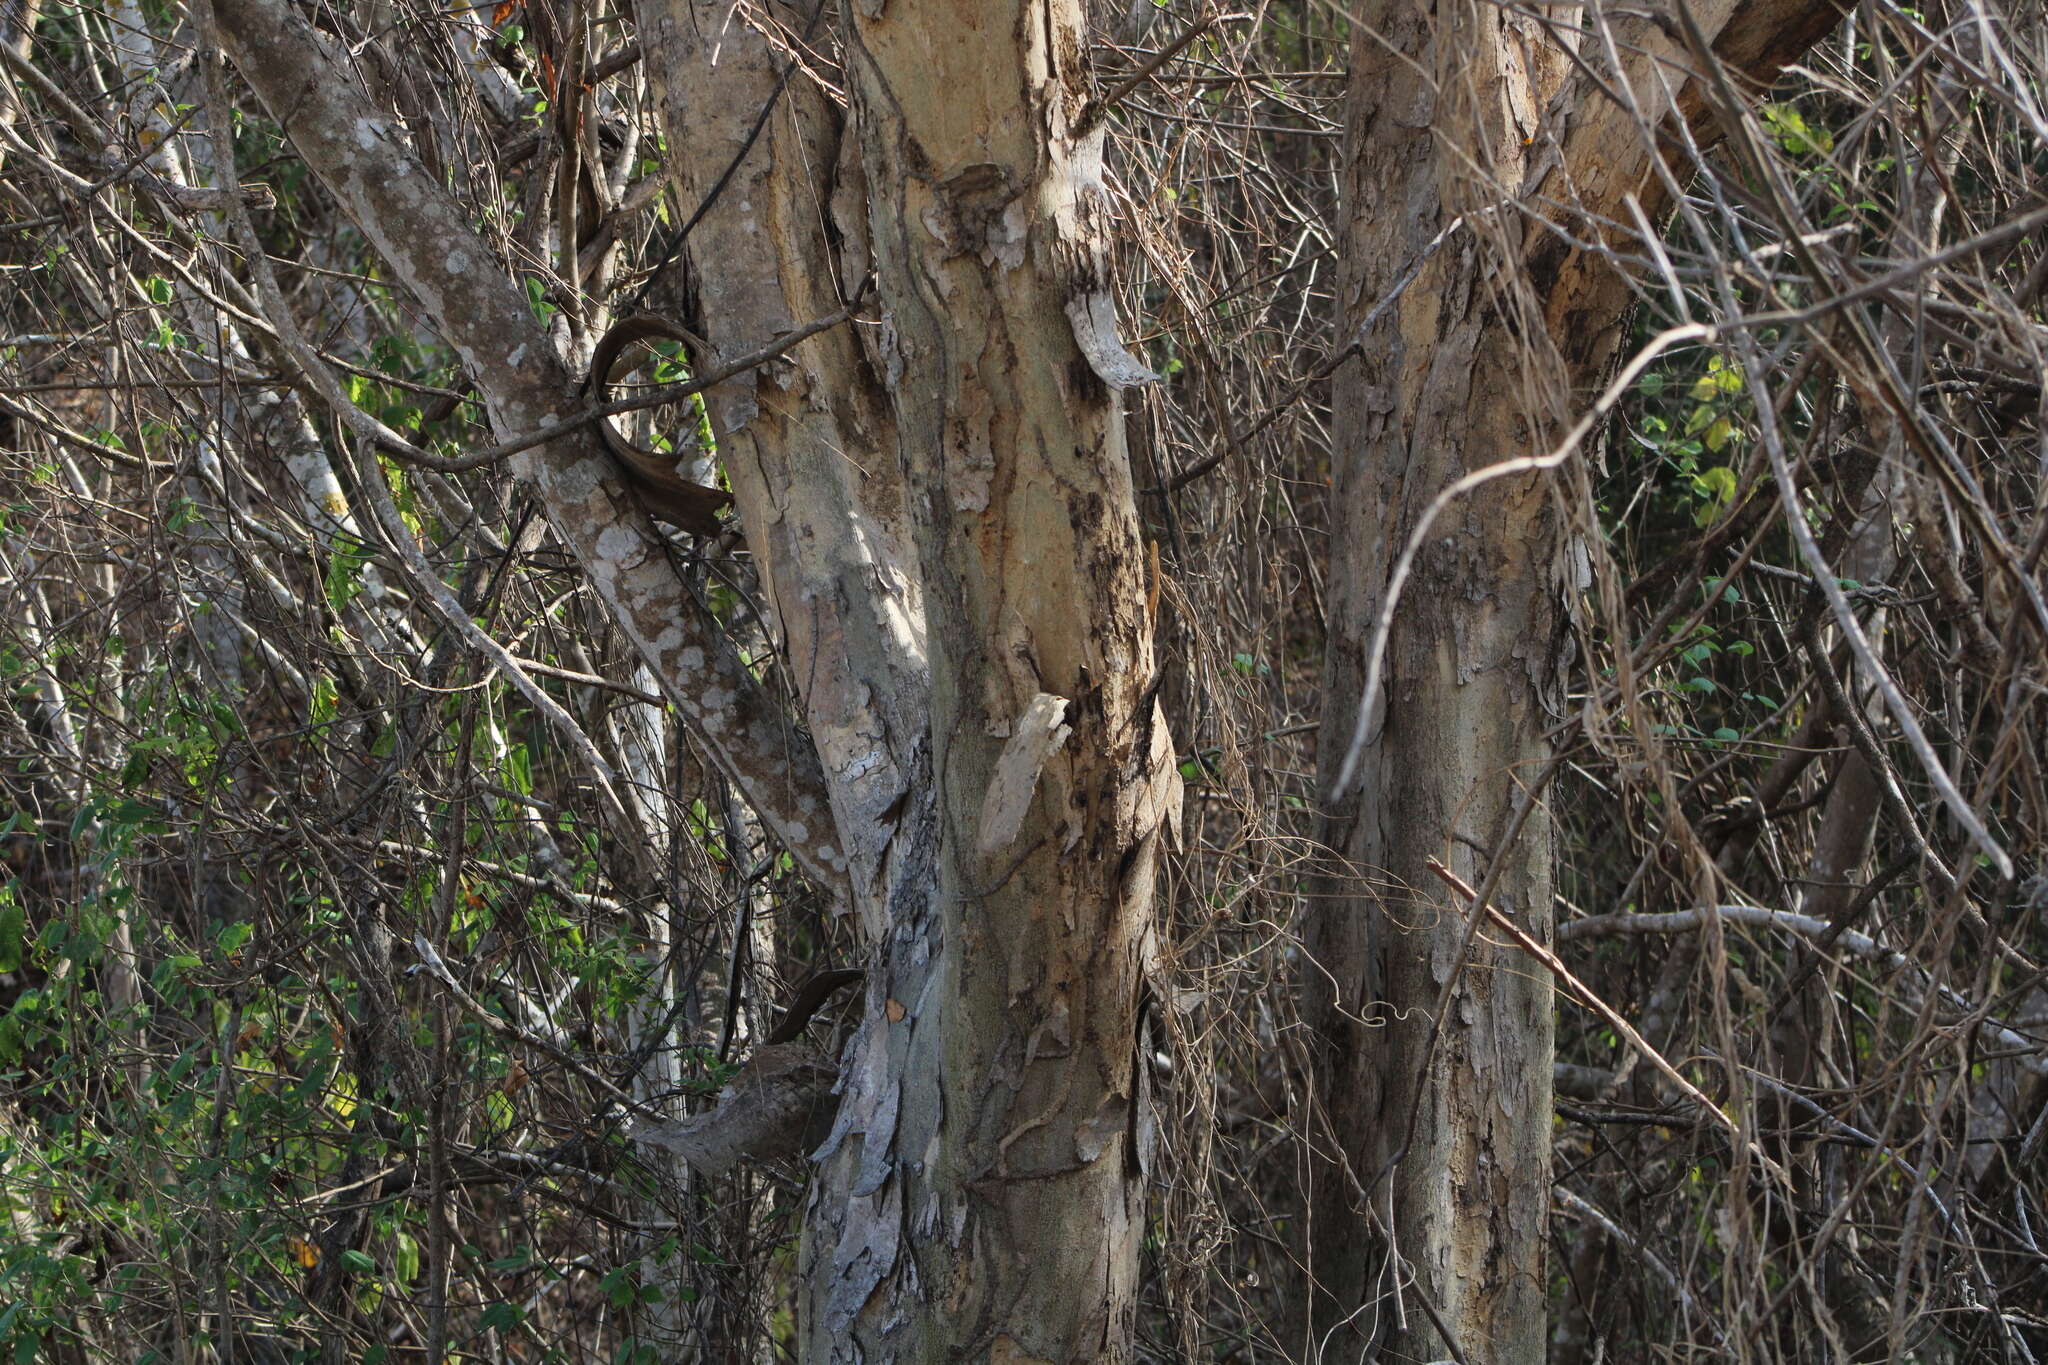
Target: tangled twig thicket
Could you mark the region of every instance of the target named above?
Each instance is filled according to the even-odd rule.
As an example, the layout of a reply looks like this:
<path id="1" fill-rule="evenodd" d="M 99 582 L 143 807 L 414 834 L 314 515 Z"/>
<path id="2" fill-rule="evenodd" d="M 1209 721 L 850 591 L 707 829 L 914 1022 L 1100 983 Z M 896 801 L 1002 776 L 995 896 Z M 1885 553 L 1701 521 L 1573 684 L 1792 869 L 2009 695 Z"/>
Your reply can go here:
<path id="1" fill-rule="evenodd" d="M 491 1358 L 631 1359 L 640 1320 L 666 1301 L 707 1358 L 758 1358 L 784 1339 L 802 1173 L 790 1164 L 667 1182 L 622 1143 L 625 1098 L 707 1105 L 794 980 L 855 955 L 852 939 L 715 770 L 697 760 L 579 573 L 502 470 L 412 467 L 365 442 L 304 379 L 233 222 L 247 212 L 302 333 L 353 405 L 418 448 L 458 455 L 492 443 L 457 365 L 251 102 L 229 89 L 242 189 L 219 188 L 209 53 L 172 11 L 50 3 L 6 14 L 0 141 L 1 672 L 0 891 L 0 1348 L 57 1359 L 198 1358 L 369 1358 L 456 1340 Z M 1656 128 L 1671 221 L 1587 222 L 1558 186 L 1470 231 L 1554 235 L 1631 281 L 1636 372 L 1594 437 L 1545 478 L 1569 527 L 1576 658 L 1540 790 L 1559 827 L 1557 953 L 1590 998 L 1560 992 L 1551 1287 L 1554 1360 L 2034 1360 L 2048 1353 L 2048 774 L 2048 425 L 2048 23 L 2037 5 L 1867 1 L 1762 99 L 1717 80 L 1693 129 Z M 1349 357 L 1331 299 L 1349 18 L 1317 0 L 1279 0 L 1238 16 L 1172 4 L 1098 16 L 1129 334 L 1162 376 L 1130 413 L 1140 505 L 1160 557 L 1165 683 L 1190 804 L 1160 905 L 1174 1006 L 1156 1012 L 1163 1120 L 1142 1338 L 1160 1359 L 1301 1359 L 1298 1199 L 1309 1133 L 1296 918 L 1317 876 L 1329 377 Z M 695 208 L 667 197 L 627 6 L 599 6 L 603 51 L 566 50 L 547 14 L 384 3 L 320 9 L 573 350 L 577 291 L 674 305 L 673 232 Z M 695 589 L 772 686 L 791 685 L 745 550 L 715 539 L 676 546 Z M 743 4 L 799 80 L 838 94 L 831 38 Z M 579 163 L 605 213 L 565 248 L 544 206 Z M 620 423 L 685 455 L 702 416 L 686 402 Z M 547 113 L 566 62 L 583 61 L 592 118 L 579 128 Z M 618 393 L 688 377 L 673 348 L 606 377 Z M 1544 15 L 1602 37 L 1603 5 Z M 461 960 L 412 973 L 420 934 Z M 1495 360 L 1547 383 L 1536 346 Z M 1576 418 L 1598 395 L 1545 395 Z"/>

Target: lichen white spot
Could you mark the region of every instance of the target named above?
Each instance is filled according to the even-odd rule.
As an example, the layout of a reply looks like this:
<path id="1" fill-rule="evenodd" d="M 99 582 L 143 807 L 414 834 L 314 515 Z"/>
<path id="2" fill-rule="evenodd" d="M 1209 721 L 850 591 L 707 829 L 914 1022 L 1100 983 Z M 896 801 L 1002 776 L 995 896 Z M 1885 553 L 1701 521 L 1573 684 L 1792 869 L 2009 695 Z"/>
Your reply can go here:
<path id="1" fill-rule="evenodd" d="M 466 253 L 458 249 L 450 252 L 445 262 L 445 268 L 452 275 L 459 275 L 466 271 L 468 264 Z"/>
<path id="2" fill-rule="evenodd" d="M 561 500 L 579 504 L 598 489 L 598 481 L 604 477 L 604 463 L 594 455 L 564 469 L 553 480 L 557 493 L 561 493 Z M 511 430 L 525 430 L 520 425 Z"/>
<path id="3" fill-rule="evenodd" d="M 705 667 L 706 659 L 702 647 L 692 645 L 682 651 L 679 661 L 679 666 L 684 670 L 690 672 L 700 671 Z"/>
<path id="4" fill-rule="evenodd" d="M 599 557 L 609 561 L 623 561 L 640 547 L 640 538 L 624 526 L 613 524 L 599 534 L 596 547 Z"/>

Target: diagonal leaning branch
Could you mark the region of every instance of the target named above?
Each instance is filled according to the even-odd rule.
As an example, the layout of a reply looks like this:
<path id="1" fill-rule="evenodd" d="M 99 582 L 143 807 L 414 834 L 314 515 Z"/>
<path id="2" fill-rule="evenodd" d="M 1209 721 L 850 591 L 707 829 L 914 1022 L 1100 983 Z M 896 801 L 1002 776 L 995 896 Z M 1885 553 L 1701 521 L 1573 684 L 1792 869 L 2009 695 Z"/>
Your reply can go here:
<path id="1" fill-rule="evenodd" d="M 419 163 L 398 120 L 372 102 L 345 61 L 283 0 L 215 0 L 221 45 L 306 162 L 463 359 L 500 432 L 530 432 L 570 416 L 581 408 L 577 387 L 530 310 L 525 294 L 470 223 L 462 205 Z M 536 489 L 556 530 L 576 555 L 614 620 L 653 669 L 662 690 L 767 824 L 811 873 L 843 898 L 846 880 L 815 750 L 749 675 L 728 639 L 678 579 L 664 543 L 595 433 L 586 426 L 519 452 L 513 471 Z"/>

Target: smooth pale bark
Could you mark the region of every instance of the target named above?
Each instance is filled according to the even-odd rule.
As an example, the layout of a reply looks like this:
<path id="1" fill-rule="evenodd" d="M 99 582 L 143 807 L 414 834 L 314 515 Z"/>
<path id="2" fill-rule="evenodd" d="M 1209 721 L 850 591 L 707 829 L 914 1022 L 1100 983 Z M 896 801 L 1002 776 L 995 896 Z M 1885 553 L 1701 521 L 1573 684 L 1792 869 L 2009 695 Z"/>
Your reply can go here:
<path id="1" fill-rule="evenodd" d="M 886 933 L 885 904 L 903 863 L 889 854 L 927 738 L 923 584 L 911 554 L 890 400 L 858 328 L 849 326 L 812 338 L 776 362 L 712 389 L 707 398 L 718 449 L 818 756 L 848 868 L 852 902 L 873 940 Z M 682 216 L 694 221 L 680 269 L 695 329 L 723 359 L 756 350 L 785 332 L 838 310 L 868 274 L 859 161 L 838 110 L 802 76 L 784 82 L 784 61 L 721 0 L 665 0 L 640 11 Z"/>
<path id="2" fill-rule="evenodd" d="M 705 397 L 720 461 L 730 484 L 769 618 L 817 758 L 848 873 L 849 905 L 873 942 L 884 935 L 891 887 L 907 873 L 928 886 L 929 876 L 894 838 L 901 822 L 931 808 L 928 784 L 918 778 L 926 739 L 926 668 L 921 585 L 909 552 L 888 397 L 854 326 L 815 336 L 777 361 L 713 388 Z M 694 224 L 658 298 L 680 299 L 683 322 L 707 341 L 710 353 L 690 357 L 702 371 L 842 307 L 869 273 L 864 253 L 836 249 L 833 207 L 843 195 L 859 204 L 858 159 L 849 156 L 842 115 L 809 80 L 785 78 L 786 60 L 722 0 L 661 0 L 639 8 L 640 34 L 656 92 L 680 221 Z M 771 1124 L 801 1108 L 761 1110 Z M 756 1159 L 773 1147 L 753 1135 Z M 702 1153 L 677 1152 L 701 1170 Z"/>
<path id="3" fill-rule="evenodd" d="M 1548 976 L 1520 954 L 1478 935 L 1460 966 L 1466 914 L 1426 867 L 1435 856 L 1476 887 L 1511 826 L 1520 791 L 1548 759 L 1542 730 L 1559 716 L 1565 595 L 1576 590 L 1551 494 L 1538 475 L 1491 482 L 1463 499 L 1431 531 L 1394 622 L 1359 782 L 1329 810 L 1325 837 L 1340 866 L 1311 900 L 1305 944 L 1322 969 L 1305 977 L 1321 1124 L 1304 1237 L 1315 1282 L 1307 1347 L 1313 1359 L 1360 1360 L 1377 1345 L 1396 1358 L 1537 1363 L 1546 1354 L 1546 1228 L 1550 1180 L 1552 1003 Z M 1700 123 L 1703 100 L 1680 36 L 1628 17 L 1600 14 L 1582 31 L 1576 5 L 1548 29 L 1533 15 L 1459 1 L 1379 0 L 1358 15 L 1350 89 L 1341 306 L 1363 356 L 1336 384 L 1333 556 L 1321 771 L 1328 792 L 1359 729 L 1365 653 L 1389 572 L 1429 501 L 1455 479 L 1505 459 L 1545 453 L 1614 354 L 1630 295 L 1599 257 L 1547 232 L 1538 218 L 1562 221 L 1580 241 L 1618 238 L 1630 194 L 1653 216 L 1668 199 L 1642 130 Z M 1702 30 L 1737 73 L 1768 74 L 1833 26 L 1828 4 L 1719 0 L 1693 7 Z M 1493 902 L 1543 939 L 1550 926 L 1551 825 L 1539 804 L 1505 853 Z M 1577 75 L 1558 41 L 1580 45 Z M 1439 1001 L 1456 978 L 1438 1031 Z"/>

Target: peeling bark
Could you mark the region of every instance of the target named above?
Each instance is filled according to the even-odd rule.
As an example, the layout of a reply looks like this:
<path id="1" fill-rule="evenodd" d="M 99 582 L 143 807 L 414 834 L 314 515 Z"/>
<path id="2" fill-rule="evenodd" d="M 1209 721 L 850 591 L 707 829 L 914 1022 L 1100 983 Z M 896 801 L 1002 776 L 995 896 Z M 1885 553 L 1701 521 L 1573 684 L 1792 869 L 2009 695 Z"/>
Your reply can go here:
<path id="1" fill-rule="evenodd" d="M 825 332 L 707 394 L 719 451 L 810 733 L 778 717 L 677 582 L 668 554 L 592 432 L 552 440 L 514 457 L 663 690 L 781 840 L 858 914 L 871 951 L 864 1021 L 849 1048 L 806 1228 L 800 1320 L 806 1359 L 1128 1359 L 1150 1126 L 1134 1058 L 1159 832 L 1178 821 L 1179 777 L 1158 701 L 1151 611 L 1118 390 L 1151 377 L 1115 339 L 1100 128 L 1090 117 L 1082 11 L 1074 0 L 867 6 L 847 20 L 849 112 L 785 74 L 774 48 L 715 5 L 669 0 L 642 15 L 689 236 L 681 292 L 711 368 L 841 307 L 873 267 L 885 311 L 876 325 Z M 225 46 L 309 163 L 462 357 L 502 435 L 531 431 L 572 411 L 574 384 L 516 284 L 330 47 L 279 0 L 219 0 Z M 722 1130 L 781 1131 L 815 1075 L 811 1061 L 736 1094 Z M 636 1135 L 700 1161 L 703 1133 L 652 1128 Z"/>
<path id="2" fill-rule="evenodd" d="M 1368 719 L 1361 781 L 1329 810 L 1325 838 L 1338 861 L 1309 911 L 1305 945 L 1324 971 L 1305 974 L 1321 1129 L 1305 1240 L 1315 1285 L 1306 1331 L 1312 1356 L 1355 1361 L 1384 1350 L 1409 1358 L 1536 1363 L 1545 1355 L 1553 1007 L 1547 974 L 1512 949 L 1466 933 L 1466 915 L 1425 869 L 1432 855 L 1478 886 L 1497 851 L 1502 861 L 1493 903 L 1543 941 L 1550 926 L 1550 825 L 1539 802 L 1514 835 L 1522 791 L 1549 758 L 1542 731 L 1558 717 L 1564 598 L 1580 587 L 1570 579 L 1553 499 L 1541 479 L 1519 475 L 1479 487 L 1433 530 L 1392 626 L 1383 673 L 1384 712 Z M 1429 501 L 1456 479 L 1504 459 L 1544 453 L 1615 353 L 1630 295 L 1604 259 L 1547 230 L 1547 218 L 1583 242 L 1617 237 L 1632 197 L 1651 216 L 1669 201 L 1657 156 L 1704 108 L 1680 39 L 1648 19 L 1598 13 L 1583 32 L 1578 10 L 1514 12 L 1456 1 L 1382 0 L 1361 14 L 1352 54 L 1341 304 L 1352 330 L 1379 315 L 1335 389 L 1337 465 L 1321 771 L 1328 791 L 1358 731 L 1365 652 L 1392 568 Z M 1725 35 L 1738 77 L 1765 78 L 1834 24 L 1827 0 L 1716 0 L 1693 8 L 1706 35 Z M 1390 305 L 1383 305 L 1418 259 L 1421 271 Z"/>
<path id="3" fill-rule="evenodd" d="M 817 335 L 776 362 L 716 387 L 706 395 L 718 447 L 810 727 L 859 912 L 872 939 L 887 932 L 879 911 L 894 875 L 888 852 L 926 733 L 926 633 L 921 577 L 908 559 L 909 545 L 888 395 L 856 328 Z M 686 243 L 687 287 L 696 328 L 722 356 L 741 354 L 840 307 L 867 272 L 862 233 L 832 232 L 847 210 L 863 211 L 858 163 L 847 158 L 840 112 L 806 81 L 784 81 L 783 67 L 762 36 L 729 19 L 728 4 L 671 0 L 647 12 L 646 33 L 684 221 L 697 220 Z"/>
<path id="4" fill-rule="evenodd" d="M 868 180 L 869 230 L 886 309 L 880 333 L 917 552 L 931 622 L 931 805 L 907 815 L 896 836 L 931 871 L 925 883 L 899 882 L 837 1126 L 825 1149 L 805 1258 L 805 1347 L 813 1360 L 1127 1360 L 1145 1165 L 1133 1054 L 1161 811 L 1151 623 L 1116 385 L 1135 374 L 1110 363 L 1121 350 L 1072 316 L 1103 281 L 1106 216 L 1100 190 L 1100 135 L 1075 132 L 1087 96 L 1080 11 L 1074 3 L 960 3 L 861 9 L 852 20 L 846 72 Z M 1003 751 L 1040 696 L 1064 700 L 1065 743 L 1045 749 L 1020 819 L 1002 794 L 1002 839 L 979 839 Z"/>

